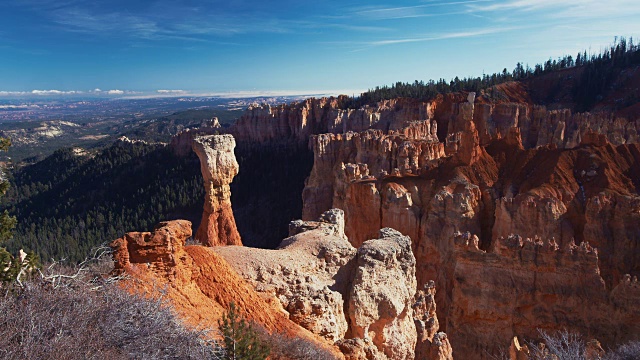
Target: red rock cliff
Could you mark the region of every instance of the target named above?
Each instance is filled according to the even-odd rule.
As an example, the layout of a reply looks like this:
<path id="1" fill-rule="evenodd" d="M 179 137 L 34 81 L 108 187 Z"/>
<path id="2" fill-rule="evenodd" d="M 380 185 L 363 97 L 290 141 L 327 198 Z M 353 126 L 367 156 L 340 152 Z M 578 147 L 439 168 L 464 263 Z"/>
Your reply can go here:
<path id="1" fill-rule="evenodd" d="M 640 276 L 640 256 L 633 249 L 640 247 L 640 233 L 636 230 L 640 220 L 640 146 L 636 144 L 638 123 L 602 114 L 572 114 L 568 111 L 551 111 L 526 104 L 484 104 L 469 97 L 465 99 L 442 98 L 433 103 L 433 119 L 419 122 L 424 131 L 404 130 L 384 132 L 373 130 L 356 133 L 318 135 L 310 138 L 316 160 L 303 194 L 305 220 L 331 207 L 344 209 L 346 216 L 345 233 L 354 247 L 373 237 L 379 227 L 392 227 L 414 239 L 413 248 L 417 261 L 418 287 L 434 279 L 440 291 L 436 294 L 441 322 L 451 338 L 454 349 L 464 357 L 483 349 L 495 350 L 494 343 L 508 344 L 514 335 L 535 336 L 535 328 L 557 328 L 560 324 L 584 333 L 598 335 L 607 345 L 624 340 L 625 334 L 611 330 L 618 326 L 634 329 L 633 336 L 640 334 L 633 326 L 638 311 L 631 307 L 621 310 L 611 301 L 612 291 L 628 274 Z M 534 266 L 514 262 L 508 257 L 497 252 L 501 240 L 512 237 L 549 239 L 565 250 L 571 243 L 590 244 L 600 252 L 580 268 L 591 274 L 577 283 L 570 274 L 575 274 L 578 265 L 561 259 L 562 255 L 544 255 L 558 260 L 554 265 Z M 487 255 L 462 256 L 453 242 L 459 232 L 476 235 L 478 249 Z M 520 286 L 533 294 L 528 298 L 509 300 L 500 294 L 510 286 Z M 596 322 L 578 307 L 592 300 L 604 315 Z M 561 309 L 544 303 L 552 300 L 574 304 Z M 469 282 L 461 283 L 463 268 L 476 275 Z M 485 332 L 497 334 L 495 340 L 476 335 Z M 548 282 L 529 284 L 531 277 Z M 491 267 L 501 270 L 489 274 Z M 441 127 L 448 129 L 442 138 Z M 472 290 L 487 287 L 487 292 Z"/>

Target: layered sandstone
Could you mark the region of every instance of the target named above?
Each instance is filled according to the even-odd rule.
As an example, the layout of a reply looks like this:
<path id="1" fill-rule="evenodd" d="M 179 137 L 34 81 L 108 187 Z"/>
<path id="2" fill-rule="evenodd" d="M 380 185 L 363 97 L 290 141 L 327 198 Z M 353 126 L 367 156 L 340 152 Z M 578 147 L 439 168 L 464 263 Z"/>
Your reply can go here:
<path id="1" fill-rule="evenodd" d="M 516 334 L 529 339 L 538 337 L 538 330 L 552 331 L 566 329 L 596 338 L 607 343 L 630 340 L 640 333 L 640 327 L 636 321 L 640 311 L 634 306 L 613 303 L 614 295 L 607 290 L 598 267 L 598 251 L 585 242 L 579 245 L 570 243 L 562 249 L 554 240 L 530 239 L 512 236 L 498 240 L 493 250 L 488 253 L 477 248 L 477 237 L 466 233 L 455 236 L 454 267 L 450 316 L 447 330 L 451 335 L 457 351 L 464 353 L 493 353 Z M 475 328 L 482 328 L 483 332 L 471 331 Z"/>
<path id="2" fill-rule="evenodd" d="M 375 106 L 368 106 L 358 109 L 347 109 L 343 106 L 349 101 L 345 95 L 335 98 L 313 98 L 300 102 L 275 106 L 265 105 L 258 105 L 250 106 L 242 116 L 233 125 L 229 130 L 239 142 L 268 143 L 306 143 L 311 135 L 328 133 L 340 134 L 352 131 L 362 131 L 367 129 L 396 130 L 404 128 L 408 122 L 432 118 L 432 104 L 409 99 L 396 99 L 383 101 Z"/>
<path id="3" fill-rule="evenodd" d="M 493 140 L 505 138 L 511 128 L 518 128 L 522 134 L 524 148 L 530 148 L 552 144 L 563 149 L 577 147 L 586 133 L 593 131 L 604 134 L 609 142 L 616 145 L 639 142 L 640 138 L 640 119 L 623 117 L 609 112 L 575 113 L 568 109 L 550 109 L 545 106 L 532 104 L 523 88 L 514 92 L 523 94 L 510 94 L 504 102 L 488 101 L 485 95 L 476 98 L 475 93 L 461 93 L 441 95 L 430 101 L 421 101 L 410 99 L 394 99 L 381 101 L 375 105 L 354 109 L 345 108 L 349 101 L 346 97 L 311 99 L 299 102 L 275 106 L 265 105 L 252 105 L 227 131 L 235 136 L 238 141 L 260 144 L 279 143 L 306 143 L 312 135 L 327 134 L 343 134 L 373 129 L 387 131 L 399 131 L 414 121 L 436 121 L 440 129 L 438 136 L 443 143 L 449 135 L 460 131 L 460 123 L 456 120 L 461 104 L 470 103 L 474 105 L 472 116 L 481 144 L 486 146 Z"/>
<path id="4" fill-rule="evenodd" d="M 205 193 L 204 210 L 201 222 L 195 237 L 199 241 L 206 246 L 229 245 L 242 245 L 241 239 L 237 229 L 230 201 L 231 193 L 229 184 L 238 173 L 239 167 L 234 153 L 235 141 L 232 135 L 210 135 L 195 138 L 191 146 L 200 159 L 202 176 L 204 181 Z"/>
<path id="5" fill-rule="evenodd" d="M 424 288 L 416 293 L 414 305 L 412 305 L 414 313 L 414 321 L 417 332 L 417 342 L 415 352 L 415 359 L 446 360 L 453 359 L 453 351 L 446 334 L 438 331 L 440 327 L 436 312 L 436 307 L 435 296 L 436 290 L 434 281 L 431 281 L 424 285 Z"/>
<path id="6" fill-rule="evenodd" d="M 372 181 L 380 178 L 417 175 L 421 169 L 429 166 L 445 155 L 444 145 L 438 142 L 436 136 L 437 126 L 435 122 L 413 122 L 404 132 L 393 132 L 387 134 L 379 130 L 370 130 L 360 133 L 326 134 L 313 137 L 314 166 L 303 193 L 303 219 L 313 219 L 329 207 L 343 208 L 349 220 L 352 206 L 357 213 L 365 208 L 358 203 L 348 204 L 342 201 L 345 198 L 361 199 L 365 203 L 381 204 L 386 201 L 390 210 L 386 215 L 373 207 L 367 222 L 370 226 L 365 230 L 352 227 L 353 222 L 347 221 L 346 233 L 356 246 L 375 235 L 380 228 L 387 226 L 393 227 L 393 221 L 383 222 L 382 217 L 387 218 L 398 217 L 397 207 L 413 207 L 411 196 L 406 197 L 407 189 L 378 189 Z M 360 184 L 356 187 L 350 187 L 349 184 Z"/>
<path id="7" fill-rule="evenodd" d="M 640 258 L 632 249 L 639 247 L 640 202 L 640 147 L 635 143 L 638 123 L 604 114 L 572 114 L 567 110 L 549 110 L 524 104 L 487 104 L 476 101 L 471 97 L 435 104 L 432 119 L 420 123 L 436 131 L 409 132 L 368 130 L 359 133 L 325 134 L 311 137 L 315 163 L 303 193 L 304 207 L 303 218 L 310 219 L 330 207 L 343 208 L 346 214 L 345 234 L 354 246 L 359 246 L 382 227 L 392 227 L 414 239 L 413 250 L 417 260 L 418 289 L 434 279 L 440 291 L 435 295 L 442 323 L 457 353 L 464 357 L 497 350 L 491 344 L 506 344 L 515 335 L 536 336 L 535 328 L 557 328 L 558 324 L 588 334 L 597 334 L 608 345 L 627 338 L 616 326 L 632 330 L 630 334 L 640 334 L 631 321 L 638 316 L 632 307 L 621 309 L 610 299 L 628 274 L 640 275 Z M 589 243 L 599 250 L 599 255 L 577 263 L 563 259 L 576 251 L 533 256 L 540 261 L 546 256 L 556 259 L 539 266 L 523 265 L 512 260 L 523 253 L 500 256 L 500 242 L 513 237 L 543 239 L 564 249 Z M 464 256 L 455 244 L 456 234 L 469 232 L 475 246 L 467 248 Z M 576 310 L 593 302 L 602 316 L 595 320 L 586 312 Z M 530 297 L 512 299 L 507 288 L 524 288 Z M 462 283 L 467 271 L 474 275 L 471 281 Z M 579 270 L 589 274 L 576 281 L 575 275 Z M 565 300 L 568 307 L 553 307 Z M 466 264 L 474 258 L 476 268 Z M 488 273 L 494 267 L 501 271 Z"/>

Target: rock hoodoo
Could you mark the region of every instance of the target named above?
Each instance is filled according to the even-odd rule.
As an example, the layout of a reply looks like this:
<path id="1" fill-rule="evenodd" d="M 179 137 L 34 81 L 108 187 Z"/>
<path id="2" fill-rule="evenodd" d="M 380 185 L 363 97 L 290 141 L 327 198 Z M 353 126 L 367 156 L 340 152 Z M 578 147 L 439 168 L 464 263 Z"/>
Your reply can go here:
<path id="1" fill-rule="evenodd" d="M 411 250 L 411 239 L 392 229 L 387 228 L 380 230 L 379 239 L 368 240 L 358 249 L 356 269 L 350 290 L 348 307 L 352 338 L 370 339 L 377 349 L 389 359 L 414 359 L 417 336 L 412 307 L 416 291 L 415 258 Z"/>
<path id="2" fill-rule="evenodd" d="M 239 166 L 234 155 L 235 141 L 232 135 L 209 135 L 195 138 L 192 143 L 192 148 L 199 158 L 206 192 L 202 220 L 195 237 L 199 241 L 206 246 L 231 245 L 242 245 L 241 239 L 237 229 L 230 201 L 231 194 L 230 185 L 234 177 L 238 174 Z"/>

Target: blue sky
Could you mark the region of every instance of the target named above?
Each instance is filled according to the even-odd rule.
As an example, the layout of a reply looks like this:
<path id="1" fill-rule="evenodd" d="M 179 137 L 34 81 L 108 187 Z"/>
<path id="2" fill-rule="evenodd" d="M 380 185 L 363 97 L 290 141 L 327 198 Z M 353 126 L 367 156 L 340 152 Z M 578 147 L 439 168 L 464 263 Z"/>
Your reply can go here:
<path id="1" fill-rule="evenodd" d="M 94 88 L 116 96 L 138 93 L 179 94 L 178 90 L 194 93 L 278 91 L 291 93 L 312 92 L 353 92 L 392 82 L 475 76 L 513 68 L 518 61 L 531 64 L 568 53 L 573 55 L 582 49 L 599 50 L 617 35 L 640 37 L 640 0 L 550 0 L 346 1 L 158 0 L 18 0 L 1 0 L 0 5 L 0 96 L 21 93 L 44 94 L 78 92 L 87 93 Z"/>

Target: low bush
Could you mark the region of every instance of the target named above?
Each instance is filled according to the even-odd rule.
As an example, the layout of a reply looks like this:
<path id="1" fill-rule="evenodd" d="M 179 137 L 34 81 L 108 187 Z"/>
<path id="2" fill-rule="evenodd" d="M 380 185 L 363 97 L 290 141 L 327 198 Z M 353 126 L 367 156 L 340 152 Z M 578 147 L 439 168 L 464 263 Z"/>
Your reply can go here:
<path id="1" fill-rule="evenodd" d="M 633 341 L 620 346 L 616 349 L 609 352 L 604 358 L 604 360 L 636 360 L 640 359 L 640 341 Z"/>
<path id="2" fill-rule="evenodd" d="M 24 282 L 18 287 L 0 297 L 0 359 L 200 359 L 221 359 L 224 351 L 216 342 L 207 339 L 207 332 L 190 330 L 183 326 L 169 306 L 161 300 L 145 298 L 130 294 L 118 286 L 116 281 L 103 275 L 105 270 L 109 268 L 109 260 L 99 260 L 85 266 L 73 268 L 67 267 L 56 267 L 56 274 L 51 273 L 54 267 L 47 268 L 41 276 Z"/>

